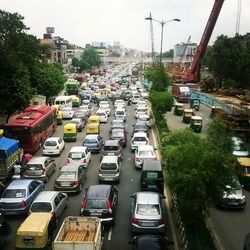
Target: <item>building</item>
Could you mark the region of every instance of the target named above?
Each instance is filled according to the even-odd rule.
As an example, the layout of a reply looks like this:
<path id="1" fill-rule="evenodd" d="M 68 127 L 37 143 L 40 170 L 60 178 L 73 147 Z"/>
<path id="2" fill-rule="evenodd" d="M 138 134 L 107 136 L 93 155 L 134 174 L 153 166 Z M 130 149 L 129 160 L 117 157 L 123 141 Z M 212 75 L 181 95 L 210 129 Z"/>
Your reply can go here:
<path id="1" fill-rule="evenodd" d="M 194 54 L 195 55 L 197 47 L 197 44 L 195 43 L 179 43 L 181 44 L 176 44 L 174 47 L 174 62 L 180 62 L 184 63 L 188 62 L 192 62 L 193 58 Z"/>

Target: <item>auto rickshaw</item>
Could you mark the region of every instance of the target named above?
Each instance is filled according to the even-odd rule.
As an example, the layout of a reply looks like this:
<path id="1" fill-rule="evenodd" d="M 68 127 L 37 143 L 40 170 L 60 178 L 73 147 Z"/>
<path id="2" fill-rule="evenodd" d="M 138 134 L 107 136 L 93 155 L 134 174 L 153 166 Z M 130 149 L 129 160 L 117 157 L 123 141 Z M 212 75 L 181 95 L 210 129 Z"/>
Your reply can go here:
<path id="1" fill-rule="evenodd" d="M 190 128 L 196 133 L 200 133 L 202 129 L 202 117 L 198 116 L 192 116 L 191 119 L 190 124 Z"/>
<path id="2" fill-rule="evenodd" d="M 96 115 L 91 115 L 88 119 L 88 123 L 87 121 L 88 124 L 93 123 L 99 123 L 100 125 L 100 116 Z"/>
<path id="3" fill-rule="evenodd" d="M 174 111 L 174 115 L 182 116 L 181 115 L 183 114 L 184 106 L 182 103 L 175 103 Z"/>
<path id="4" fill-rule="evenodd" d="M 194 113 L 193 109 L 184 109 L 183 114 L 183 122 L 189 124 L 191 119 L 191 117 L 195 115 L 195 111 Z"/>
<path id="5" fill-rule="evenodd" d="M 57 118 L 57 125 L 62 125 L 63 121 L 63 116 L 60 105 L 53 105 L 54 108 L 55 106 Z"/>
<path id="6" fill-rule="evenodd" d="M 200 104 L 200 100 L 198 99 L 193 98 L 189 100 L 190 104 L 190 108 L 193 109 L 195 109 L 197 112 L 199 110 Z"/>
<path id="7" fill-rule="evenodd" d="M 51 213 L 40 212 L 36 212 L 30 214 L 20 226 L 17 231 L 16 236 L 16 249 L 50 249 L 52 244 L 53 236 L 54 224 L 53 217 Z"/>
<path id="8" fill-rule="evenodd" d="M 64 124 L 63 133 L 64 133 L 63 136 L 63 140 L 66 141 L 76 141 L 77 139 L 77 125 L 73 123 L 69 123 L 65 125 Z"/>
<path id="9" fill-rule="evenodd" d="M 239 179 L 241 184 L 244 185 L 245 188 L 249 189 L 250 187 L 250 158 L 248 157 L 237 157 L 237 161 L 236 166 L 238 174 Z"/>
<path id="10" fill-rule="evenodd" d="M 86 126 L 86 134 L 99 134 L 100 132 L 100 123 L 88 123 Z"/>
<path id="11" fill-rule="evenodd" d="M 80 105 L 80 98 L 75 95 L 70 96 L 72 97 L 72 106 L 75 107 L 79 107 Z"/>

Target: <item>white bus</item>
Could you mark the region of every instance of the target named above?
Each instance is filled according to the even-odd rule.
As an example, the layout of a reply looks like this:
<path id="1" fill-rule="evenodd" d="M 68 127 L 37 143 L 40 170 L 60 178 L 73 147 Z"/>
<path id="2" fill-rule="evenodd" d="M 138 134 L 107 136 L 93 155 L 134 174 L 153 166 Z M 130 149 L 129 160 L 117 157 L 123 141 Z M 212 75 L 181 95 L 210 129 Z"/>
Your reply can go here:
<path id="1" fill-rule="evenodd" d="M 72 108 L 72 97 L 70 96 L 59 96 L 55 98 L 54 104 L 56 105 L 60 105 L 61 107 L 61 109 L 65 107 L 69 107 Z"/>

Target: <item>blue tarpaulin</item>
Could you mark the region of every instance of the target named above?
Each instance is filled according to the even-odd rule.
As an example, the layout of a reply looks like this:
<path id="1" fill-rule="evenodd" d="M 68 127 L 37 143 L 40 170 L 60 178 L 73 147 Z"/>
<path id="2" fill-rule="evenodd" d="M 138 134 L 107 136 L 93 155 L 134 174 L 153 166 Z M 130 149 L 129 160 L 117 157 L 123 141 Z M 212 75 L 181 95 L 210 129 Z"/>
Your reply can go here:
<path id="1" fill-rule="evenodd" d="M 9 156 L 18 150 L 19 146 L 19 141 L 15 140 L 16 139 L 11 139 L 3 137 L 1 137 L 0 140 L 0 158 L 5 158 Z"/>

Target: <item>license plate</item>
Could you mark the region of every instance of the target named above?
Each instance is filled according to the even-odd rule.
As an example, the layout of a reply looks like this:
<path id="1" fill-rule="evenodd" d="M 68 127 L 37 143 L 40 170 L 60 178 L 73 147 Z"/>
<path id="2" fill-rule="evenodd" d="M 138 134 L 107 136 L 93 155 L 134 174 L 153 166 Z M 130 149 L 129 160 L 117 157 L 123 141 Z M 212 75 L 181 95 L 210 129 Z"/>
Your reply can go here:
<path id="1" fill-rule="evenodd" d="M 64 182 L 63 183 L 62 181 L 61 186 L 70 186 L 70 183 Z"/>
<path id="2" fill-rule="evenodd" d="M 154 223 L 152 222 L 145 222 L 141 223 L 141 226 L 148 227 L 153 227 L 154 225 Z"/>
<path id="3" fill-rule="evenodd" d="M 101 214 L 102 213 L 93 212 L 92 211 L 91 216 L 100 216 Z"/>
<path id="4" fill-rule="evenodd" d="M 158 186 L 154 185 L 148 185 L 148 188 L 156 188 Z"/>
<path id="5" fill-rule="evenodd" d="M 110 177 L 105 177 L 107 178 L 103 178 L 107 181 L 112 181 L 114 179 Z"/>
<path id="6" fill-rule="evenodd" d="M 238 202 L 229 202 L 229 205 L 238 205 Z"/>

